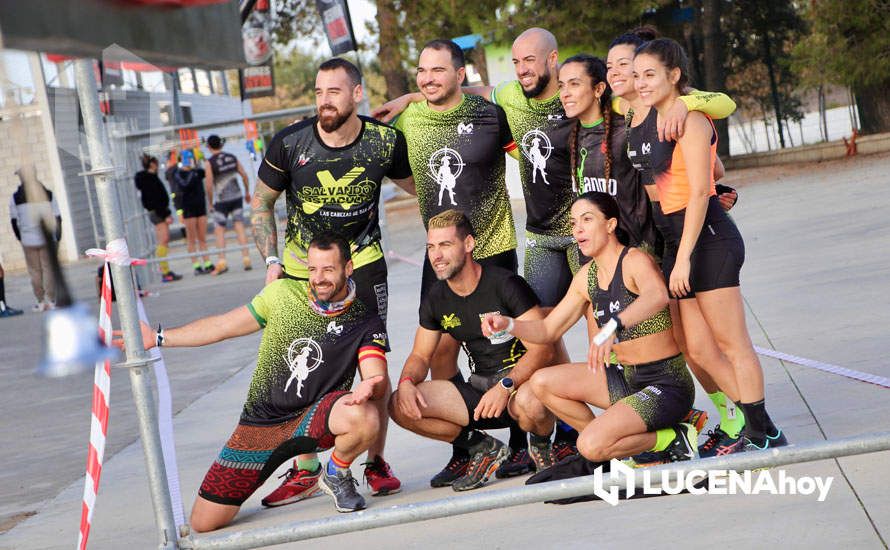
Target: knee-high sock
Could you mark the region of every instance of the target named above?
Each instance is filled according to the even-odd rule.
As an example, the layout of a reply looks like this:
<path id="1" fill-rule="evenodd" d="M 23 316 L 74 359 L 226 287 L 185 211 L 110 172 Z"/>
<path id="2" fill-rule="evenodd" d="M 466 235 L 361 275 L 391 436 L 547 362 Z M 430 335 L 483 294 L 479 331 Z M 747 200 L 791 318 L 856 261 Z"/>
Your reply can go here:
<path id="1" fill-rule="evenodd" d="M 161 245 L 156 246 L 156 254 L 158 258 L 166 258 L 168 251 L 168 247 Z M 169 264 L 167 261 L 159 262 L 159 266 L 162 273 L 166 275 L 170 270 Z"/>

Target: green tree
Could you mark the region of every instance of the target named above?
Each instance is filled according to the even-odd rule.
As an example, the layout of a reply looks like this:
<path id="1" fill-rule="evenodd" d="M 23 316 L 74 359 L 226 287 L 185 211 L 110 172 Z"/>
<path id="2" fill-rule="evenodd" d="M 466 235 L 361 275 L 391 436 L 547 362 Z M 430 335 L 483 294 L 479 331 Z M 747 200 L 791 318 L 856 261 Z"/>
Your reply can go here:
<path id="1" fill-rule="evenodd" d="M 818 86 L 827 82 L 851 87 L 855 95 L 860 117 L 862 133 L 890 132 L 890 96 L 887 92 L 890 87 L 890 3 L 885 0 L 820 0 L 809 3 L 805 16 L 811 26 L 812 32 L 794 48 L 795 59 L 794 68 L 807 83 Z"/>

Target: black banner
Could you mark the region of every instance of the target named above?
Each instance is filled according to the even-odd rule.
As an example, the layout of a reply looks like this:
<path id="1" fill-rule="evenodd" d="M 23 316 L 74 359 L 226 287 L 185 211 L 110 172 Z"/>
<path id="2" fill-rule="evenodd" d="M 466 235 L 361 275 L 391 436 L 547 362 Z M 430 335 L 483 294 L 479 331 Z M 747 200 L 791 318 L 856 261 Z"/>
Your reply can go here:
<path id="1" fill-rule="evenodd" d="M 339 55 L 351 51 L 355 51 L 357 47 L 346 0 L 316 0 L 316 4 L 323 23 L 325 32 L 333 55 Z"/>
<path id="2" fill-rule="evenodd" d="M 274 95 L 275 91 L 273 65 L 271 61 L 265 64 L 246 68 L 239 70 L 241 98 L 243 100 Z"/>

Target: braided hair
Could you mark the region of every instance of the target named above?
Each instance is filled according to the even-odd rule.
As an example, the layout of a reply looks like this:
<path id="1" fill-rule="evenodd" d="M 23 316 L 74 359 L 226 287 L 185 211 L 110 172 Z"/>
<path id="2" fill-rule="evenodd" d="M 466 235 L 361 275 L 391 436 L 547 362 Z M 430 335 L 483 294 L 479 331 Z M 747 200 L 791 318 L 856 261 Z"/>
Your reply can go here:
<path id="1" fill-rule="evenodd" d="M 588 54 L 578 54 L 565 60 L 564 65 L 571 63 L 579 63 L 585 68 L 585 72 L 591 79 L 591 86 L 595 87 L 600 83 L 606 83 L 604 92 L 599 99 L 600 110 L 602 114 L 605 133 L 601 145 L 601 151 L 604 156 L 604 176 L 606 181 L 610 180 L 612 162 L 611 143 L 612 123 L 611 91 L 606 79 L 606 64 L 602 59 Z M 569 136 L 571 174 L 574 182 L 577 173 L 577 162 L 578 136 L 581 125 L 581 121 L 577 119 Z M 580 190 L 581 181 L 578 181 L 578 189 Z"/>

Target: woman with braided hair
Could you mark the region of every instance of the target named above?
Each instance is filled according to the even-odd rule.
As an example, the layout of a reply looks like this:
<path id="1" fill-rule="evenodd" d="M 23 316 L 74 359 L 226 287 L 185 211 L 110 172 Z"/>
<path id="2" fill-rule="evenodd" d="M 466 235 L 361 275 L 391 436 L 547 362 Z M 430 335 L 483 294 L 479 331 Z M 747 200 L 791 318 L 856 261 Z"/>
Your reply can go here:
<path id="1" fill-rule="evenodd" d="M 642 246 L 651 252 L 655 244 L 656 231 L 652 219 L 649 201 L 641 182 L 641 178 L 625 154 L 626 128 L 623 118 L 612 111 L 612 93 L 606 81 L 606 64 L 602 59 L 588 54 L 578 54 L 567 59 L 559 70 L 560 97 L 567 116 L 576 119 L 569 138 L 570 162 L 574 190 L 578 195 L 592 191 L 604 192 L 615 198 L 621 212 L 620 227 L 628 236 L 630 246 Z"/>

